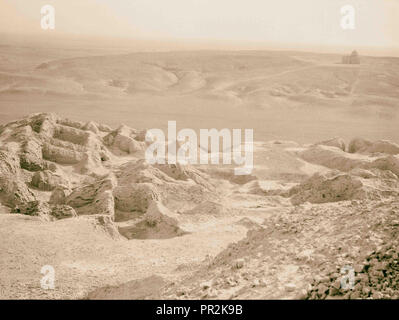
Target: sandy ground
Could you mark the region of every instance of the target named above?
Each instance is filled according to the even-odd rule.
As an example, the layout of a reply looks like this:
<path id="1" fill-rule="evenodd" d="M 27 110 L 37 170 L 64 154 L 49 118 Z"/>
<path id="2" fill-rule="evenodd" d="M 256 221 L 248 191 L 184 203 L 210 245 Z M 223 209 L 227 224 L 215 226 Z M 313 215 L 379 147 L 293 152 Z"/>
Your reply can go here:
<path id="1" fill-rule="evenodd" d="M 227 219 L 208 224 L 200 230 L 192 234 L 177 238 L 161 240 L 114 240 L 101 230 L 96 230 L 93 225 L 83 219 L 59 221 L 55 223 L 48 223 L 21 216 L 1 214 L 0 232 L 2 236 L 1 251 L 1 299 L 25 299 L 29 298 L 38 299 L 67 299 L 82 298 L 93 289 L 106 285 L 117 285 L 132 280 L 156 274 L 170 280 L 183 274 L 174 270 L 180 266 L 194 266 L 206 258 L 214 256 L 223 249 L 231 242 L 236 241 L 245 236 L 246 227 L 231 226 L 232 220 Z M 45 265 L 52 265 L 56 272 L 56 286 L 54 290 L 44 290 L 40 287 L 41 269 Z"/>

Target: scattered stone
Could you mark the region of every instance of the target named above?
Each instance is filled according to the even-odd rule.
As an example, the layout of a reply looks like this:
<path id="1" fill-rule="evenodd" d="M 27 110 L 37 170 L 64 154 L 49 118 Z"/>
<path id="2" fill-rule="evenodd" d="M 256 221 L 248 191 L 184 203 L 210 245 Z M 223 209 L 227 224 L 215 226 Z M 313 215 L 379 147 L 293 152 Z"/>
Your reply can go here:
<path id="1" fill-rule="evenodd" d="M 365 299 L 370 297 L 374 299 L 378 299 L 391 298 L 399 295 L 399 288 L 397 284 L 399 281 L 399 266 L 395 261 L 397 254 L 396 248 L 392 250 L 392 245 L 385 245 L 378 251 L 373 252 L 367 258 L 365 263 L 355 265 L 355 283 L 354 287 L 348 290 L 340 289 L 340 282 L 342 275 L 338 274 L 327 281 L 316 281 L 309 293 L 306 299 L 319 299 L 323 296 L 313 294 L 315 291 L 319 292 L 327 292 L 327 296 L 334 296 L 343 299 Z"/>

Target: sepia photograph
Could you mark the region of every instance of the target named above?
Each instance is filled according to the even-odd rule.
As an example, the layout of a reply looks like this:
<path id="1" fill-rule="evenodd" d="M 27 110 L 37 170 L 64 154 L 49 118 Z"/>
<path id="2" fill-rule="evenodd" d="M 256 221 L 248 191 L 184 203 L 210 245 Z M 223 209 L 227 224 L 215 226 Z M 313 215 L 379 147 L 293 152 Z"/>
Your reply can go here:
<path id="1" fill-rule="evenodd" d="M 399 300 L 399 0 L 0 0 L 0 300 L 157 300 L 148 315 L 172 315 L 176 318 L 222 314 L 249 317 L 239 300 Z M 182 300 L 209 302 L 194 307 Z"/>

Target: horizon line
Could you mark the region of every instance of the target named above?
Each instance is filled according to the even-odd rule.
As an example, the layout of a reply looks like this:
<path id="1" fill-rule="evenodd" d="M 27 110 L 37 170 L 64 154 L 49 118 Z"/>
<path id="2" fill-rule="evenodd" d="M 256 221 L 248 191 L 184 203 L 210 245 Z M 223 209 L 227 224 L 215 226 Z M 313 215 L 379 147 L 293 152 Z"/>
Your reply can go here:
<path id="1" fill-rule="evenodd" d="M 136 48 L 135 52 L 162 52 L 217 51 L 289 51 L 309 53 L 330 54 L 342 54 L 349 50 L 355 50 L 359 51 L 364 50 L 365 54 L 359 54 L 362 56 L 399 58 L 399 47 L 363 45 L 330 44 L 320 43 L 273 42 L 250 40 L 222 39 L 204 38 L 173 38 L 171 37 L 165 38 L 130 36 L 132 37 L 117 35 L 113 36 L 105 35 L 96 35 L 72 33 L 63 33 L 51 31 L 46 31 L 42 34 L 35 32 L 28 33 L 8 32 L 4 32 L 0 31 L 0 35 L 7 37 L 0 39 L 0 43 L 15 41 L 41 42 L 45 40 L 45 44 L 52 46 L 58 41 L 77 41 L 85 41 L 84 47 L 88 48 L 94 45 L 103 45 L 110 41 L 118 41 L 114 48 L 132 49 L 131 47 L 138 44 L 143 45 L 156 45 L 158 48 L 143 50 Z M 168 45 L 173 46 L 172 50 L 167 48 Z M 179 45 L 178 49 L 175 45 Z"/>

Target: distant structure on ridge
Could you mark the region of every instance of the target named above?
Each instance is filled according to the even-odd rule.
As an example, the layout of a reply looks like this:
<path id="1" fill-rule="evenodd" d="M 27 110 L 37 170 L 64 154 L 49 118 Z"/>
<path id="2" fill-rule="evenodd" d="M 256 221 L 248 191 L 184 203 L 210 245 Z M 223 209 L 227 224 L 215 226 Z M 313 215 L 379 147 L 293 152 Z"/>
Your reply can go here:
<path id="1" fill-rule="evenodd" d="M 360 58 L 358 53 L 355 49 L 351 54 L 352 55 L 343 56 L 342 59 L 342 63 L 345 64 L 360 64 Z"/>

